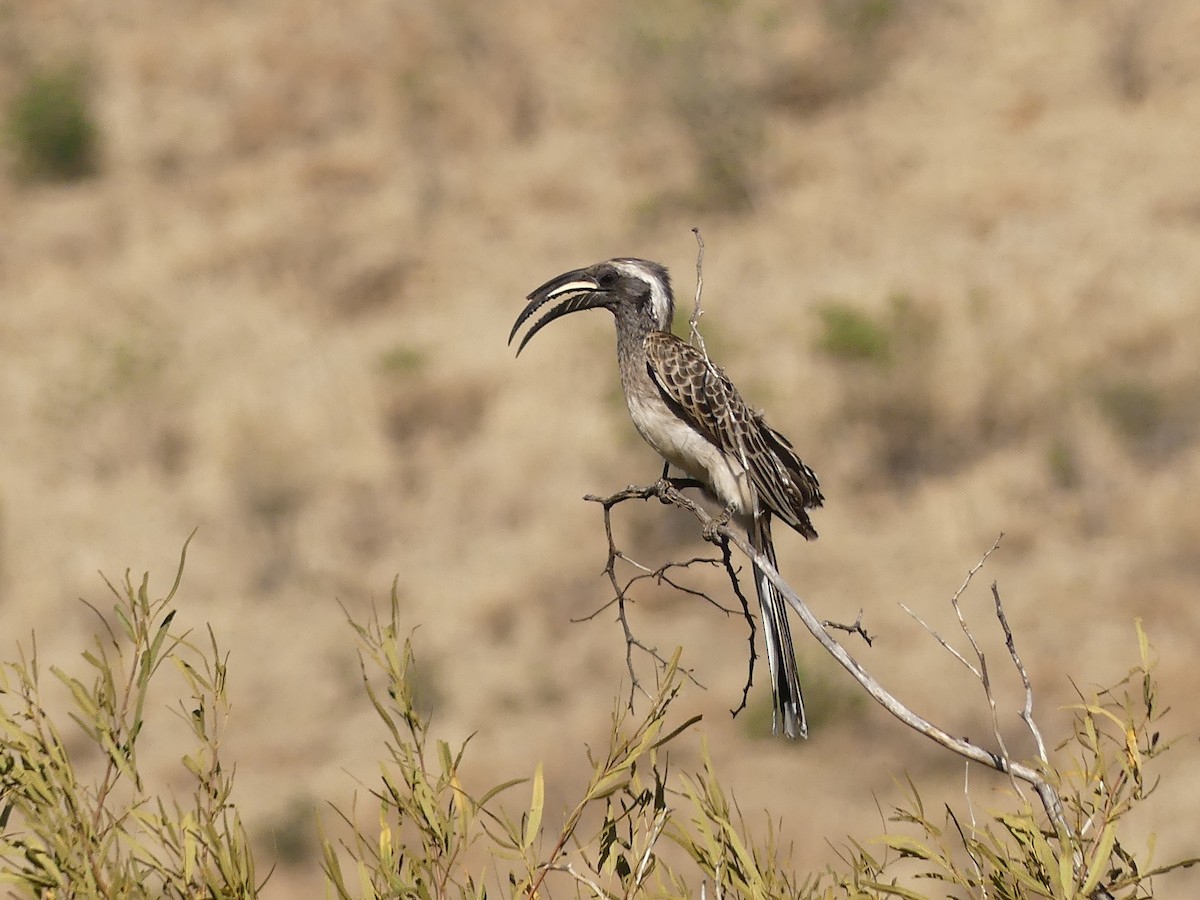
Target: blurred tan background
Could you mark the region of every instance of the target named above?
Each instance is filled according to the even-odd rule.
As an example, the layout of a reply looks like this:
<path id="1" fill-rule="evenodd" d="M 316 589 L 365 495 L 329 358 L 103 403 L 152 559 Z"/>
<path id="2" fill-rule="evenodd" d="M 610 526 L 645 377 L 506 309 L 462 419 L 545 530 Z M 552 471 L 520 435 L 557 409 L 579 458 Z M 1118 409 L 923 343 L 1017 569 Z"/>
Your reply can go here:
<path id="1" fill-rule="evenodd" d="M 965 597 L 1000 679 L 1001 712 L 1015 748 L 1030 752 L 1015 715 L 1021 697 L 994 632 L 987 584 L 997 578 L 1051 738 L 1064 737 L 1074 690 L 1115 681 L 1138 659 L 1133 622 L 1140 615 L 1160 655 L 1168 734 L 1190 734 L 1162 765 L 1167 786 L 1133 825 L 1135 851 L 1156 831 L 1160 858 L 1196 851 L 1197 731 L 1200 439 L 1200 7 L 1190 0 L 943 2 L 884 0 L 527 4 L 510 1 L 10 2 L 0 2 L 0 99 L 14 96 L 30 71 L 77 62 L 85 72 L 101 141 L 93 175 L 60 184 L 23 176 L 10 148 L 0 186 L 0 622 L 5 656 L 35 628 L 43 660 L 72 667 L 94 624 L 78 597 L 108 604 L 101 577 L 148 571 L 159 594 L 168 588 L 183 540 L 195 528 L 178 621 L 213 628 L 230 655 L 234 715 L 228 741 L 242 812 L 259 840 L 261 872 L 282 860 L 265 896 L 321 895 L 310 809 L 325 799 L 346 807 L 359 779 L 371 784 L 384 739 L 361 695 L 352 637 L 339 603 L 360 617 L 398 581 L 439 734 L 455 742 L 476 731 L 470 775 L 482 787 L 547 764 L 549 817 L 575 796 L 587 768 L 584 745 L 604 739 L 613 699 L 627 691 L 622 634 L 610 615 L 572 625 L 607 599 L 600 511 L 580 496 L 653 480 L 659 464 L 634 433 L 618 396 L 610 319 L 599 312 L 555 324 L 515 362 L 504 340 L 526 292 L 552 275 L 614 255 L 648 256 L 672 267 L 681 306 L 691 305 L 697 225 L 706 237 L 704 329 L 713 355 L 819 473 L 828 499 L 815 544 L 780 534 L 781 570 L 823 616 L 851 622 L 861 607 L 877 644 L 855 654 L 904 699 L 954 733 L 989 739 L 980 688 L 898 606 L 902 602 L 957 640 L 948 598 L 1002 530 L 1007 537 Z M 905 772 L 929 787 L 929 806 L 962 799 L 962 766 L 869 705 L 807 636 L 797 636 L 815 719 L 812 740 L 794 746 L 769 738 L 769 690 L 761 678 L 745 716 L 729 719 L 745 678 L 745 623 L 666 589 L 640 588 L 632 621 L 640 636 L 668 653 L 678 643 L 706 689 L 687 692 L 683 712 L 700 711 L 719 773 L 753 821 L 782 820 L 800 870 L 827 864 L 845 835 L 874 836 Z M 621 546 L 651 566 L 703 551 L 694 523 L 655 504 L 618 511 Z M 167 783 L 183 785 L 175 748 L 165 739 L 154 764 Z M 1005 804 L 1006 782 L 977 773 L 976 795 Z M 1161 884 L 1161 896 L 1192 896 L 1199 882 L 1188 874 Z M 732 601 L 718 577 L 695 579 Z"/>

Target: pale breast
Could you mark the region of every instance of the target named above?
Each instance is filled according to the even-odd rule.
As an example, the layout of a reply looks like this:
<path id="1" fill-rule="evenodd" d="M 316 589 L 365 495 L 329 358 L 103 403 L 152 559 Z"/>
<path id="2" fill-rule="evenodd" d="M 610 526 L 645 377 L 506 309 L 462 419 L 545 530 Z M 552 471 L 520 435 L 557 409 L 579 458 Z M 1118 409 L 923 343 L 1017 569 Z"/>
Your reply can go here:
<path id="1" fill-rule="evenodd" d="M 738 512 L 750 513 L 755 507 L 753 491 L 743 467 L 736 461 L 731 461 L 710 441 L 680 418 L 657 396 L 647 397 L 638 392 L 626 392 L 626 399 L 631 418 L 639 433 L 668 463 L 705 484 L 720 501 Z"/>

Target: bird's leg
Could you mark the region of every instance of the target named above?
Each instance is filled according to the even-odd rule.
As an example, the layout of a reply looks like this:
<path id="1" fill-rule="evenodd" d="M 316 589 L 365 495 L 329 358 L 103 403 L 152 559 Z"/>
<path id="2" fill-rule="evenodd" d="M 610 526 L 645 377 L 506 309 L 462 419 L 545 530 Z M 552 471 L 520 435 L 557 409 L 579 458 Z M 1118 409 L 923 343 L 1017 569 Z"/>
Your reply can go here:
<path id="1" fill-rule="evenodd" d="M 702 536 L 705 541 L 716 543 L 718 540 L 718 530 L 728 524 L 732 518 L 736 505 L 731 503 L 725 507 L 721 513 L 716 517 L 711 519 L 703 525 Z"/>

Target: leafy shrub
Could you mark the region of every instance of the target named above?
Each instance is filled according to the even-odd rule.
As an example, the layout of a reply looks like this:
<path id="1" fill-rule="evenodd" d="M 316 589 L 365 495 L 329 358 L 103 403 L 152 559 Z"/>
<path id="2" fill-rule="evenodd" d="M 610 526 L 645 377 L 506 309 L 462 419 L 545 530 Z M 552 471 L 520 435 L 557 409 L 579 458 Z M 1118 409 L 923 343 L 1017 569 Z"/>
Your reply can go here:
<path id="1" fill-rule="evenodd" d="M 679 211 L 700 211 L 718 214 L 743 214 L 755 206 L 764 139 L 763 106 L 745 66 L 744 49 L 739 46 L 738 7 L 723 0 L 671 0 L 661 4 L 625 3 L 619 16 L 617 55 L 628 74 L 630 91 L 637 109 L 659 111 L 677 126 L 695 165 L 690 186 L 649 198 L 640 212 L 646 220 Z M 764 52 L 773 39 L 773 29 L 760 27 L 756 29 L 755 51 Z"/>
<path id="2" fill-rule="evenodd" d="M 1072 489 L 1078 487 L 1082 479 L 1077 451 L 1072 441 L 1060 434 L 1050 440 L 1046 453 L 1047 463 L 1052 481 L 1060 489 Z"/>
<path id="3" fill-rule="evenodd" d="M 103 764 L 94 778 L 78 762 L 58 722 L 48 713 L 41 683 L 42 667 L 35 648 L 0 668 L 0 881 L 17 889 L 11 896 L 133 898 L 185 897 L 206 896 L 250 897 L 258 890 L 248 839 L 232 800 L 232 766 L 223 765 L 219 753 L 228 707 L 225 693 L 226 661 L 210 629 L 201 642 L 193 642 L 189 632 L 174 631 L 174 599 L 183 572 L 183 557 L 172 590 L 160 600 L 150 600 L 147 577 L 136 585 L 127 575 L 121 588 L 109 585 L 117 600 L 112 613 L 116 629 L 96 610 L 101 625 L 83 659 L 90 674 L 80 679 L 53 665 L 50 675 L 68 689 L 71 699 L 69 717 L 83 732 L 86 748 L 96 751 Z M 151 684 L 168 661 L 181 678 L 183 693 L 175 713 L 190 731 L 196 748 L 180 759 L 193 791 L 183 804 L 151 792 L 138 765 L 138 751 L 158 724 L 145 705 Z"/>
<path id="4" fill-rule="evenodd" d="M 938 322 L 931 310 L 901 292 L 890 297 L 885 315 L 875 317 L 844 302 L 833 302 L 817 309 L 822 326 L 815 346 L 843 368 L 843 404 L 838 416 L 839 426 L 865 429 L 865 446 L 870 448 L 870 465 L 890 481 L 908 483 L 925 474 L 941 472 L 959 463 L 969 451 L 959 425 L 944 415 L 936 375 L 936 358 L 934 343 L 939 333 Z"/>
<path id="5" fill-rule="evenodd" d="M 1109 382 L 1098 389 L 1096 399 L 1099 409 L 1112 428 L 1123 438 L 1132 443 L 1149 439 L 1162 427 L 1165 411 L 1165 404 L 1161 392 L 1152 385 L 1140 379 L 1130 378 Z"/>
<path id="6" fill-rule="evenodd" d="M 338 898 L 548 896 L 555 892 L 600 897 L 651 895 L 663 897 L 726 896 L 837 898 L 956 896 L 1011 898 L 1151 898 L 1153 879 L 1195 859 L 1151 869 L 1137 859 L 1122 837 L 1123 819 L 1154 792 L 1151 762 L 1165 750 L 1150 647 L 1139 626 L 1140 661 L 1116 687 L 1079 699 L 1074 728 L 1045 770 L 1063 804 L 1059 827 L 1047 826 L 1043 812 L 1016 789 L 992 811 L 946 809 L 940 821 L 927 812 L 917 786 L 891 819 L 894 827 L 871 846 L 851 841 L 841 865 L 816 874 L 795 872 L 772 827 L 758 834 L 723 787 L 702 742 L 696 771 L 672 772 L 669 753 L 675 746 L 694 759 L 694 717 L 680 722 L 672 708 L 684 684 L 676 650 L 640 717 L 618 702 L 607 746 L 591 751 L 592 772 L 576 803 L 564 812 L 546 810 L 546 783 L 540 763 L 529 779 L 503 782 L 475 798 L 463 786 L 469 742 L 455 749 L 434 737 L 410 679 L 414 657 L 394 587 L 388 615 L 350 624 L 358 639 L 364 691 L 387 732 L 379 783 L 369 790 L 375 825 L 363 827 L 353 807 L 325 825 L 349 836 L 319 838 L 330 891 Z M 174 603 L 184 562 L 168 595 L 151 601 L 146 578 L 114 588 L 113 629 L 105 618 L 84 660 L 90 676 L 82 680 L 53 665 L 49 673 L 70 691 L 70 717 L 103 763 L 93 779 L 76 765 L 57 721 L 47 710 L 36 649 L 0 667 L 0 880 L 18 897 L 252 897 L 258 894 L 253 857 L 233 800 L 232 766 L 218 758 L 226 715 L 226 661 L 211 630 L 200 643 L 176 628 Z M 164 670 L 178 672 L 183 690 L 177 713 L 192 735 L 196 748 L 181 758 L 193 791 L 183 804 L 152 793 L 138 764 L 138 749 L 159 726 L 145 703 L 150 685 Z M 524 797 L 515 816 L 498 800 L 519 787 Z M 304 849 L 301 817 L 289 826 L 291 840 Z M 912 887 L 924 877 L 938 885 L 929 896 Z"/>
<path id="7" fill-rule="evenodd" d="M 822 330 L 817 342 L 818 349 L 832 357 L 845 360 L 859 360 L 883 366 L 891 360 L 891 337 L 887 328 L 865 313 L 844 303 L 829 303 L 816 310 L 821 320 Z"/>
<path id="8" fill-rule="evenodd" d="M 868 43 L 876 37 L 878 33 L 899 15 L 902 7 L 900 0 L 823 0 L 822 9 L 828 22 L 841 33 L 856 43 Z"/>
<path id="9" fill-rule="evenodd" d="M 96 172 L 98 157 L 98 131 L 91 108 L 83 69 L 77 65 L 37 71 L 30 73 L 9 105 L 7 128 L 20 172 L 28 177 L 51 180 L 74 180 Z"/>

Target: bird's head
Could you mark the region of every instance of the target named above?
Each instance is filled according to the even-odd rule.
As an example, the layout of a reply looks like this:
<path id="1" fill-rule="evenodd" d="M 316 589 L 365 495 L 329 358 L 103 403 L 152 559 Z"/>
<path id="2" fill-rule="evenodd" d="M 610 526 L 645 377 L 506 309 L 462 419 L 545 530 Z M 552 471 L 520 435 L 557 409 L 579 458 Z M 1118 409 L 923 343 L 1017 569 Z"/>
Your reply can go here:
<path id="1" fill-rule="evenodd" d="M 656 262 L 632 258 L 617 258 L 562 274 L 546 282 L 527 296 L 528 303 L 516 320 L 509 337 L 510 345 L 520 327 L 536 312 L 548 303 L 556 303 L 534 323 L 517 347 L 518 354 L 538 331 L 552 321 L 573 312 L 603 307 L 620 316 L 629 315 L 648 329 L 670 331 L 674 313 L 673 294 L 667 269 Z"/>

